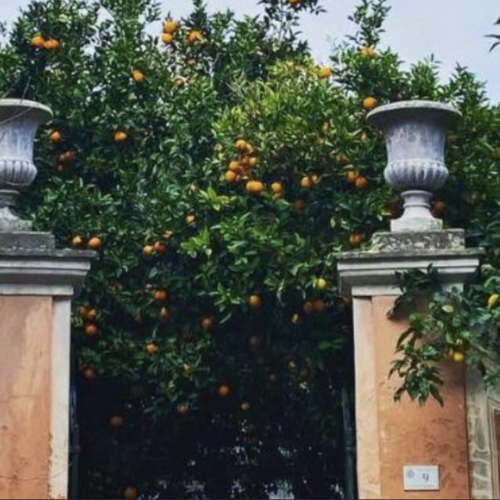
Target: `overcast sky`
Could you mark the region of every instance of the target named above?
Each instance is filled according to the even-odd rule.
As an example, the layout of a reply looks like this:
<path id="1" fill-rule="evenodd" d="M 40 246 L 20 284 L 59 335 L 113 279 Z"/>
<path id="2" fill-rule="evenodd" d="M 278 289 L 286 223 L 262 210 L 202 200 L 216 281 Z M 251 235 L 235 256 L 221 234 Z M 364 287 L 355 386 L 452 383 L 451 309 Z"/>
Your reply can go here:
<path id="1" fill-rule="evenodd" d="M 388 23 L 384 43 L 395 48 L 406 62 L 411 63 L 434 54 L 437 60 L 442 61 L 444 78 L 450 73 L 458 63 L 468 67 L 478 74 L 481 79 L 487 81 L 489 95 L 496 101 L 500 100 L 500 48 L 494 53 L 489 52 L 490 41 L 484 36 L 494 31 L 493 24 L 500 14 L 500 2 L 496 0 L 388 0 L 393 9 Z M 319 60 L 326 62 L 332 43 L 341 39 L 352 30 L 352 25 L 347 19 L 357 2 L 356 0 L 324 0 L 328 12 L 320 17 L 305 16 L 303 20 L 303 31 Z M 257 0 L 206 0 L 211 10 L 230 8 L 242 14 L 258 13 Z M 20 9 L 29 3 L 29 0 L 0 0 L 0 20 L 12 20 Z M 191 1 L 187 0 L 161 0 L 166 9 L 179 16 L 189 11 Z"/>

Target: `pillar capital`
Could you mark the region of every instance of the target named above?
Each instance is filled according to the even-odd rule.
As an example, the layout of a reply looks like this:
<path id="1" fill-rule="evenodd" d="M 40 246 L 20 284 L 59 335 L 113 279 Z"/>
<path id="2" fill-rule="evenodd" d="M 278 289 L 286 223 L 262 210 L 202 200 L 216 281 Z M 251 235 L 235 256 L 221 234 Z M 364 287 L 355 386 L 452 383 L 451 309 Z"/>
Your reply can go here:
<path id="1" fill-rule="evenodd" d="M 416 233 L 378 233 L 374 235 L 370 248 L 366 251 L 345 253 L 338 258 L 339 289 L 342 295 L 352 297 L 395 296 L 401 295 L 397 275 L 405 272 L 419 270 L 424 272 L 432 266 L 446 287 L 462 286 L 476 275 L 483 252 L 481 249 L 466 249 L 465 244 L 464 232 L 459 230 Z"/>

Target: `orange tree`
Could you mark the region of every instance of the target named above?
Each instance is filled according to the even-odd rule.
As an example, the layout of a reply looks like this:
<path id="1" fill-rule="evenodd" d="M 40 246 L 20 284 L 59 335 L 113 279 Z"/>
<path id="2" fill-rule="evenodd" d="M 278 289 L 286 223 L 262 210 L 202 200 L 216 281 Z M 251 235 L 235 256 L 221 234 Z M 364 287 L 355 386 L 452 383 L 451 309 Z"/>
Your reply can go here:
<path id="1" fill-rule="evenodd" d="M 500 264 L 492 225 L 498 220 L 500 111 L 486 101 L 482 85 L 461 67 L 447 84 L 440 84 L 437 67 L 430 61 L 404 70 L 396 53 L 379 47 L 388 10 L 385 0 L 361 0 L 353 16 L 358 31 L 333 51 L 331 65 L 319 69 L 296 30 L 300 12 L 321 13 L 319 1 L 262 0 L 264 15 L 240 20 L 230 12 L 209 15 L 201 1 L 195 1 L 191 15 L 178 21 L 161 12 L 152 0 L 52 0 L 32 3 L 19 19 L 0 52 L 0 87 L 5 95 L 37 99 L 53 107 L 57 116 L 38 144 L 39 179 L 22 206 L 38 227 L 55 232 L 60 245 L 95 249 L 96 259 L 73 318 L 83 449 L 81 490 L 85 497 L 267 497 L 274 491 L 303 498 L 339 497 L 344 489 L 344 436 L 341 406 L 343 388 L 352 388 L 352 332 L 349 302 L 339 298 L 332 273 L 338 253 L 359 247 L 400 212 L 399 201 L 382 180 L 386 153 L 381 135 L 366 126 L 366 114 L 377 105 L 401 99 L 434 99 L 454 102 L 464 113 L 464 123 L 450 138 L 449 163 L 454 177 L 433 208 L 451 224 L 468 227 L 472 235 L 490 249 L 490 271 Z M 410 396 L 424 400 L 432 391 L 432 380 L 401 368 Z M 408 352 L 408 362 L 418 367 L 427 362 L 424 354 Z M 456 339 L 439 346 L 441 357 Z M 489 287 L 480 286 L 482 301 Z"/>

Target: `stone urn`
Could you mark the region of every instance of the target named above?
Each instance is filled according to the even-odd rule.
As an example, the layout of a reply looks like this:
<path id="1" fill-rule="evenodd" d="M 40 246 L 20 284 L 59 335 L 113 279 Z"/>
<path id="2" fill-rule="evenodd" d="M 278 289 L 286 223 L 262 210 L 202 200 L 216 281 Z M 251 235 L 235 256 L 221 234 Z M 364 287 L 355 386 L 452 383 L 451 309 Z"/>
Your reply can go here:
<path id="1" fill-rule="evenodd" d="M 380 107 L 368 115 L 368 121 L 379 128 L 385 133 L 388 153 L 388 165 L 385 172 L 386 181 L 401 193 L 405 203 L 405 212 L 400 220 L 392 221 L 391 228 L 393 232 L 416 232 L 439 231 L 443 229 L 443 222 L 433 217 L 430 204 L 433 193 L 443 187 L 449 176 L 445 163 L 445 154 L 446 134 L 462 115 L 451 105 L 428 101 L 407 101 Z"/>
<path id="2" fill-rule="evenodd" d="M 13 211 L 19 193 L 30 186 L 33 182 L 37 174 L 37 170 L 33 160 L 35 135 L 39 126 L 52 118 L 52 111 L 47 107 L 35 102 L 19 99 L 2 99 L 0 103 L 0 232 L 28 231 L 32 227 L 29 222 L 21 220 Z"/>

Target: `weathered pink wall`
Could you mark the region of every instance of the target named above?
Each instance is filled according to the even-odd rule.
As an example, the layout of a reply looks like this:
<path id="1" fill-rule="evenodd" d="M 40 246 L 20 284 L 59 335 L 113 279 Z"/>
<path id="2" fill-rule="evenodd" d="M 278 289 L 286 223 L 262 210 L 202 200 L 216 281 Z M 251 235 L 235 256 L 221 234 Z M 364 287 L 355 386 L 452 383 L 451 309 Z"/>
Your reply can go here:
<path id="1" fill-rule="evenodd" d="M 358 451 L 358 477 L 361 499 L 465 499 L 470 498 L 465 378 L 465 367 L 448 361 L 442 364 L 442 373 L 445 383 L 442 392 L 445 402 L 444 408 L 432 400 L 423 407 L 405 398 L 400 404 L 393 401 L 394 394 L 400 384 L 396 378 L 388 379 L 397 342 L 400 336 L 409 327 L 406 320 L 393 321 L 386 318 L 394 303 L 395 297 L 356 298 L 354 304 L 356 355 L 356 380 Z M 403 469 L 405 465 L 439 465 L 441 469 L 441 492 L 404 492 Z"/>
<path id="2" fill-rule="evenodd" d="M 51 365 L 52 297 L 0 297 L 0 499 L 48 499 L 50 457 Z"/>

